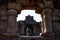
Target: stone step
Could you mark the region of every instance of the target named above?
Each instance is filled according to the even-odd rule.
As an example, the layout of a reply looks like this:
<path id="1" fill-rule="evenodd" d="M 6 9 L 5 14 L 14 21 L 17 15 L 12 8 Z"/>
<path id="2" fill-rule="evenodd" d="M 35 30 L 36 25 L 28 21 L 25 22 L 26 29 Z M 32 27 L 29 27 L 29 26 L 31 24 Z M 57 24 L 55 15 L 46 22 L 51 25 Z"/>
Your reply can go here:
<path id="1" fill-rule="evenodd" d="M 20 36 L 20 40 L 44 40 L 44 37 L 38 36 Z"/>

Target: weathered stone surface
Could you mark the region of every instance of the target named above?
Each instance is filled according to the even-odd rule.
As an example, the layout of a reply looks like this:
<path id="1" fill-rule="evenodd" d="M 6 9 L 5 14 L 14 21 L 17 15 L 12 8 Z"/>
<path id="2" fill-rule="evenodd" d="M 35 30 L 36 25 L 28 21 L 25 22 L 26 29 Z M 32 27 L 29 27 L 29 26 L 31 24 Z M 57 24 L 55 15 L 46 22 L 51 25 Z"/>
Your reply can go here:
<path id="1" fill-rule="evenodd" d="M 0 34 L 2 34 L 2 35 L 0 35 L 0 40 L 27 40 L 28 39 L 28 40 L 60 40 L 60 35 L 59 34 L 60 34 L 60 10 L 59 7 L 60 7 L 59 3 L 60 4 L 60 1 L 59 0 L 19 0 L 17 1 L 17 0 L 8 0 L 8 1 L 7 0 L 0 0 Z M 44 31 L 43 25 L 45 27 L 44 23 L 46 23 L 46 33 L 45 34 L 42 34 L 42 36 L 41 37 L 38 37 L 36 38 L 35 36 L 32 37 L 31 35 L 31 38 L 30 37 L 27 37 L 27 38 L 23 36 L 22 38 L 16 31 L 17 31 L 18 28 L 17 28 L 16 16 L 18 15 L 19 11 L 23 10 L 23 9 L 33 9 L 36 10 L 37 13 L 39 13 L 39 14 L 44 14 L 44 15 L 42 15 L 43 22 L 42 23 L 43 23 L 42 25 L 43 31 Z M 13 34 L 16 34 L 18 37 L 15 36 Z M 6 34 L 5 36 L 3 36 L 5 32 Z M 44 15 L 45 15 L 45 18 L 44 18 Z M 55 35 L 53 35 L 53 32 Z M 42 3 L 41 5 L 40 3 Z M 12 36 L 10 34 L 12 34 Z M 12 36 L 14 36 L 13 38 Z M 41 2 L 44 1 L 44 2 Z M 17 39 L 14 39 L 17 38 Z M 55 8 L 57 8 L 55 9 Z M 44 20 L 46 20 L 44 21 Z M 22 31 L 24 31 L 22 30 Z M 6 32 L 6 31 L 8 31 Z M 47 33 L 47 32 L 49 32 Z M 7 33 L 9 33 L 7 34 Z M 14 37 L 16 37 L 14 38 Z M 45 9 L 46 9 L 46 10 Z M 22 28 L 23 29 L 23 28 Z M 22 32 L 23 33 L 23 32 Z M 8 34 L 9 34 L 9 35 Z M 8 36 L 7 35 L 8 35 Z M 7 37 L 6 37 L 7 36 Z M 40 39 L 41 38 L 41 39 Z"/>
<path id="2" fill-rule="evenodd" d="M 7 20 L 8 19 L 7 16 L 1 16 L 0 20 L 1 19 L 2 20 Z"/>
<path id="3" fill-rule="evenodd" d="M 46 1 L 45 4 L 45 8 L 51 8 L 49 9 L 53 8 L 53 3 L 50 1 Z"/>
<path id="4" fill-rule="evenodd" d="M 9 16 L 8 19 L 8 27 L 7 32 L 9 33 L 13 33 L 11 34 L 16 33 L 17 29 L 15 28 L 17 28 L 16 23 L 16 19 L 15 21 L 16 17 L 14 16 Z"/>
<path id="5" fill-rule="evenodd" d="M 41 8 L 44 8 L 44 3 L 39 3 L 39 7 Z"/>
<path id="6" fill-rule="evenodd" d="M 8 9 L 17 9 L 15 10 L 20 11 L 22 9 L 22 5 L 19 3 L 15 3 L 11 2 L 13 3 L 8 3 Z"/>
<path id="7" fill-rule="evenodd" d="M 59 15 L 60 13 L 59 9 L 54 9 L 52 15 L 52 21 L 54 32 L 56 32 L 60 31 L 60 19 Z"/>
<path id="8" fill-rule="evenodd" d="M 15 15 L 15 17 L 18 13 L 17 10 L 13 9 L 11 9 L 7 11 L 7 14 L 10 15 Z"/>
<path id="9" fill-rule="evenodd" d="M 52 22 L 51 18 L 52 20 L 51 15 L 52 10 L 50 9 L 46 9 L 41 12 L 45 14 L 45 20 L 46 28 L 46 32 L 53 32 L 52 23 Z"/>

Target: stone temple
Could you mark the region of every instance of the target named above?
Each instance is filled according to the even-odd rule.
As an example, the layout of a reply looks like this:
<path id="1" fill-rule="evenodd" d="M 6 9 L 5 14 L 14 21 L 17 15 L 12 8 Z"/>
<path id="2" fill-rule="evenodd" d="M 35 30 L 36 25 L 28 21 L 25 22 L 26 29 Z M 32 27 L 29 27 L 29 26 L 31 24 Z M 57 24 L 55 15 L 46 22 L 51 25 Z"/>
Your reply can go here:
<path id="1" fill-rule="evenodd" d="M 60 0 L 0 0 L 0 40 L 60 40 Z M 28 15 L 28 19 L 27 17 L 25 21 L 21 21 L 17 22 L 16 17 L 17 19 L 17 15 L 21 13 L 21 10 L 27 10 L 25 9 L 31 10 L 35 10 L 36 13 L 40 14 L 42 18 L 42 22 L 38 23 L 34 20 L 32 21 L 31 21 L 33 18 L 29 16 Z M 39 29 L 37 31 L 33 29 Z M 22 28 L 25 27 L 26 26 L 26 28 Z M 37 28 L 34 27 L 38 26 L 37 27 Z"/>
<path id="2" fill-rule="evenodd" d="M 33 16 L 27 16 L 25 20 L 26 21 L 18 21 L 18 35 L 19 33 L 22 37 L 22 35 L 29 36 L 39 36 L 41 32 L 41 24 L 40 26 L 41 22 L 36 22 L 33 18 Z"/>

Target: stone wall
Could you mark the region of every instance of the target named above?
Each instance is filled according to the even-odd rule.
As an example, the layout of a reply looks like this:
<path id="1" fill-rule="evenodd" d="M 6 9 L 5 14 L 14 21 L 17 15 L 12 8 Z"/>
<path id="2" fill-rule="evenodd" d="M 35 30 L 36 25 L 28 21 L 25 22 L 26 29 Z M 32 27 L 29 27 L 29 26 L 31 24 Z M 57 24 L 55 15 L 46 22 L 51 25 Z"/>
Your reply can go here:
<path id="1" fill-rule="evenodd" d="M 1 37 L 0 40 L 22 40 L 20 39 L 20 35 L 19 34 L 17 34 L 17 30 L 18 28 L 17 28 L 17 21 L 16 21 L 16 18 L 18 14 L 20 13 L 21 10 L 23 10 L 23 9 L 33 9 L 37 11 L 37 13 L 41 14 L 42 15 L 42 19 L 44 20 L 42 22 L 43 31 L 44 31 L 44 28 L 45 26 L 44 26 L 44 23 L 46 23 L 46 32 L 45 33 L 43 32 L 40 38 L 42 38 L 42 39 L 36 38 L 36 40 L 60 40 L 60 25 L 59 24 L 60 24 L 60 10 L 58 9 L 59 8 L 59 5 L 58 6 L 56 6 L 56 10 L 54 6 L 55 6 L 55 4 L 53 4 L 53 2 L 51 0 L 48 0 L 49 1 L 45 0 L 44 2 L 41 2 L 41 4 L 39 2 L 37 2 L 36 3 L 33 1 L 33 3 L 30 2 L 30 3 L 28 2 L 28 4 L 24 0 L 22 3 L 20 2 L 15 0 L 15 1 L 13 0 L 13 1 L 9 2 L 6 1 L 6 0 L 0 0 L 0 2 L 1 2 L 0 4 L 0 37 Z M 29 40 L 35 40 L 35 39 L 30 39 L 28 38 Z M 5 1 L 5 4 L 2 1 Z M 60 1 L 57 4 L 59 4 Z M 45 15 L 45 18 L 44 18 L 44 15 Z M 16 37 L 17 39 L 15 39 Z M 17 35 L 17 36 L 14 35 Z M 1 3 L 3 3 L 1 4 Z M 18 38 L 17 37 L 18 36 Z M 54 1 L 54 0 L 53 0 Z M 57 1 L 56 1 L 57 2 Z M 26 3 L 26 4 L 25 3 Z M 44 19 L 45 19 L 45 20 Z M 26 38 L 27 39 L 27 38 Z M 23 40 L 24 40 L 24 39 Z"/>

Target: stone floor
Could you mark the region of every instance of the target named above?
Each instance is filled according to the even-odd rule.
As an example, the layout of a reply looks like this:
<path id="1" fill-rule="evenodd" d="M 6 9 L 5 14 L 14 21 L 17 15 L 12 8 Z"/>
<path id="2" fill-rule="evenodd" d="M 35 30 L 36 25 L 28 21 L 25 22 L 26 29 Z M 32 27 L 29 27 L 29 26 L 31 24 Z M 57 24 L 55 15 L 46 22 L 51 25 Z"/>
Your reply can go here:
<path id="1" fill-rule="evenodd" d="M 20 36 L 20 40 L 43 40 L 44 38 L 40 36 Z"/>

